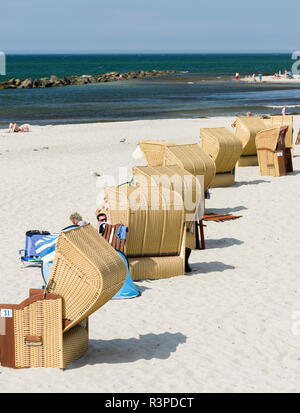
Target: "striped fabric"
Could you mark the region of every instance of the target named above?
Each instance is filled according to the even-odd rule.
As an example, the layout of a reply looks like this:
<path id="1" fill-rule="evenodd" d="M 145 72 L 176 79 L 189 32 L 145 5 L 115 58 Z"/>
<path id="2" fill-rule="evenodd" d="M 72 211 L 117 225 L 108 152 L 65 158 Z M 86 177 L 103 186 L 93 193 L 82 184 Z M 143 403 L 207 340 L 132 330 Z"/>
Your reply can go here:
<path id="1" fill-rule="evenodd" d="M 52 234 L 44 237 L 36 242 L 35 246 L 36 248 L 36 252 L 43 262 L 49 262 L 54 260 L 56 242 L 59 235 L 59 233 L 54 233 Z"/>

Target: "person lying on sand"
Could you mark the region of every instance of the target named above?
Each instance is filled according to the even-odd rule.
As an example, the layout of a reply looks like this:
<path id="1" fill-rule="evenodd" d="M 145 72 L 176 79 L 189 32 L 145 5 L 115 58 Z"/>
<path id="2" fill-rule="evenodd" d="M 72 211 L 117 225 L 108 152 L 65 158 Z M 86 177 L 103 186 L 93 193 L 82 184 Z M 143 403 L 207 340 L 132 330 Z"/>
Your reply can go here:
<path id="1" fill-rule="evenodd" d="M 15 123 L 10 123 L 9 128 L 9 133 L 18 132 L 29 132 L 29 125 L 25 124 L 20 126 L 20 127 Z"/>

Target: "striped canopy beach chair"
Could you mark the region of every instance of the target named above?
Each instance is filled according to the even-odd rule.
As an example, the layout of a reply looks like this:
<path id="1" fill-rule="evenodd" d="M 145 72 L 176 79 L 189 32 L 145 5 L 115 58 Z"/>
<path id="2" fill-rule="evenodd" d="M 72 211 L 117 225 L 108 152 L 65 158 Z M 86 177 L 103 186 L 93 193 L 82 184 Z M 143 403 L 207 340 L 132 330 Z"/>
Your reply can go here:
<path id="1" fill-rule="evenodd" d="M 19 250 L 19 256 L 21 264 L 25 265 L 26 264 L 37 264 L 41 265 L 42 261 L 38 254 L 36 250 L 36 246 L 39 240 L 43 238 L 47 235 L 50 235 L 50 232 L 46 231 L 32 230 L 26 232 L 25 239 L 25 249 L 23 249 Z"/>

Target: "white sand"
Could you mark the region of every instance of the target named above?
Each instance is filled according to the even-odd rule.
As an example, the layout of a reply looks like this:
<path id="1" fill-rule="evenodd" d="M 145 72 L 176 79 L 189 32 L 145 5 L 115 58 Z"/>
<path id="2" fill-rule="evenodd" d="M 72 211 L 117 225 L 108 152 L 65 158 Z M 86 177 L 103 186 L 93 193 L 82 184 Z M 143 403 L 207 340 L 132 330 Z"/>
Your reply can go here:
<path id="1" fill-rule="evenodd" d="M 261 83 L 275 83 L 282 84 L 280 83 L 289 84 L 300 83 L 300 76 L 296 75 L 292 78 L 285 78 L 282 74 L 281 77 L 275 77 L 272 75 L 263 75 L 261 81 Z M 241 81 L 250 83 L 254 83 L 253 80 L 252 76 L 248 77 L 245 77 L 241 79 Z M 258 84 L 260 81 L 258 76 L 255 76 L 255 80 Z"/>
<path id="2" fill-rule="evenodd" d="M 235 187 L 213 189 L 207 204 L 208 210 L 243 215 L 240 219 L 220 223 L 208 222 L 205 231 L 207 250 L 193 251 L 190 260 L 193 271 L 190 275 L 155 281 L 136 282 L 142 294 L 138 299 L 111 301 L 90 317 L 90 344 L 88 352 L 64 371 L 53 369 L 32 369 L 16 370 L 0 367 L 0 392 L 282 392 L 298 392 L 300 376 L 300 337 L 292 333 L 293 314 L 300 310 L 300 278 L 299 263 L 300 228 L 299 211 L 300 189 L 300 146 L 295 148 L 294 174 L 278 178 L 260 176 L 258 167 L 238 168 Z M 179 143 L 197 142 L 200 127 L 213 126 L 229 126 L 234 118 L 214 118 L 199 120 L 164 120 L 61 126 L 33 127 L 31 133 L 10 134 L 0 130 L 1 215 L 0 238 L 0 274 L 1 280 L 0 303 L 17 303 L 26 298 L 30 287 L 41 288 L 42 282 L 39 268 L 20 269 L 17 257 L 18 249 L 24 247 L 25 232 L 30 229 L 44 229 L 55 231 L 67 226 L 69 214 L 77 210 L 88 220 L 95 223 L 94 213 L 97 195 L 96 178 L 89 172 L 112 173 L 120 166 L 133 166 L 136 162 L 130 157 L 138 141 L 151 138 L 165 139 Z M 300 127 L 300 117 L 295 117 L 295 134 Z M 126 143 L 118 142 L 125 137 Z"/>

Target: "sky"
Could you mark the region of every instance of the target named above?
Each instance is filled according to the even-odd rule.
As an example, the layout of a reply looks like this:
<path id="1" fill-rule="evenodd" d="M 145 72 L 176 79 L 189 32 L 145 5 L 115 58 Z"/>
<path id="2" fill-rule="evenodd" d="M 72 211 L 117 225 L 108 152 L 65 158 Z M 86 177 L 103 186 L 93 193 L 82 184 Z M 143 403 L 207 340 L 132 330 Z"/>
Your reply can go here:
<path id="1" fill-rule="evenodd" d="M 300 0 L 277 1 L 253 0 L 246 1 L 238 0 L 114 0 L 0 0 L 0 50 L 6 53 L 89 53 L 110 53 L 193 52 L 243 52 L 266 51 L 290 52 L 300 49 Z"/>

